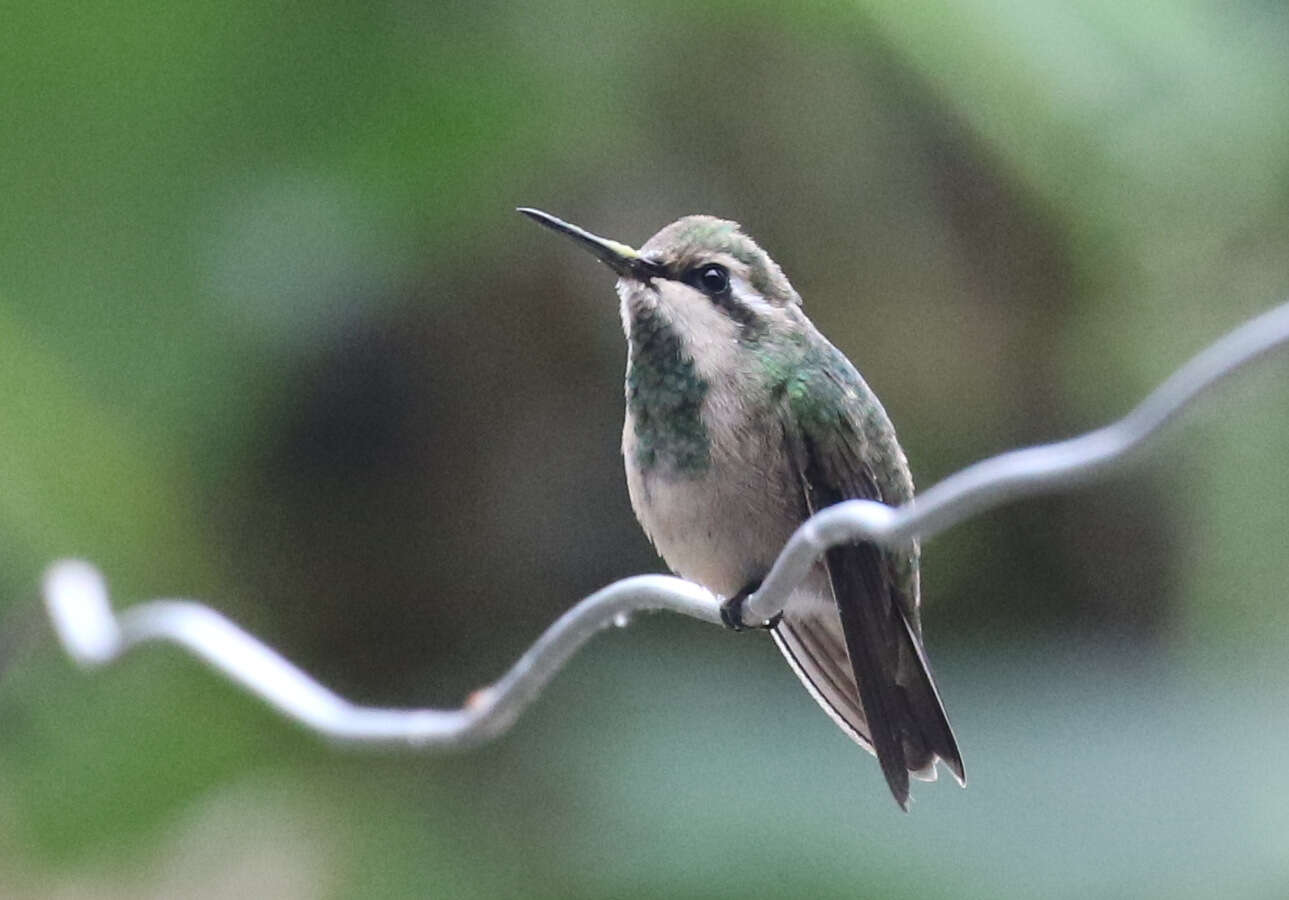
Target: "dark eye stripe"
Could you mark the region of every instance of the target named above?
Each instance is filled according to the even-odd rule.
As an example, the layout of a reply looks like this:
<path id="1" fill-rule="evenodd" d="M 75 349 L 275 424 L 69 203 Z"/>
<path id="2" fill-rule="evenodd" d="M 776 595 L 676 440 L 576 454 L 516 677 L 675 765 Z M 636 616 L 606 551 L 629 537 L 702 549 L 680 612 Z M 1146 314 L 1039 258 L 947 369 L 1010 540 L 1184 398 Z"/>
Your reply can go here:
<path id="1" fill-rule="evenodd" d="M 725 312 L 734 322 L 741 326 L 741 340 L 756 340 L 762 332 L 762 322 L 756 313 L 750 306 L 734 295 L 730 285 L 728 269 L 717 263 L 706 263 L 679 271 L 673 270 L 671 279 L 685 283 L 706 295 L 713 305 Z M 723 276 L 723 288 L 717 292 L 710 289 L 718 284 L 714 278 L 704 280 L 704 275 L 714 269 L 718 270 Z"/>
<path id="2" fill-rule="evenodd" d="M 756 314 L 751 307 L 737 298 L 730 291 L 711 298 L 714 304 L 725 312 L 737 323 L 747 329 L 759 329 L 760 322 Z"/>

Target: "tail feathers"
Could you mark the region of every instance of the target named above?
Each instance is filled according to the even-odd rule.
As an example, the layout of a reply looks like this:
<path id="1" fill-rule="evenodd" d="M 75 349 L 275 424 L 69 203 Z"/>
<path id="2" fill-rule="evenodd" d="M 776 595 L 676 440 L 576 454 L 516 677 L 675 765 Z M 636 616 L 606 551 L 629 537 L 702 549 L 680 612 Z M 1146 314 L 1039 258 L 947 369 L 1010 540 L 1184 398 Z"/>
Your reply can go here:
<path id="1" fill-rule="evenodd" d="M 876 753 L 844 639 L 840 618 L 832 612 L 795 613 L 789 610 L 771 632 L 778 646 L 806 689 L 846 734 L 871 753 Z M 936 760 L 942 761 L 959 783 L 965 785 L 965 774 L 960 753 L 918 640 L 905 621 L 901 635 L 898 671 L 894 675 L 893 703 L 888 704 L 889 725 L 900 737 L 903 770 L 920 780 L 933 781 L 937 778 Z M 902 790 L 893 789 L 897 802 L 907 809 L 907 786 Z"/>

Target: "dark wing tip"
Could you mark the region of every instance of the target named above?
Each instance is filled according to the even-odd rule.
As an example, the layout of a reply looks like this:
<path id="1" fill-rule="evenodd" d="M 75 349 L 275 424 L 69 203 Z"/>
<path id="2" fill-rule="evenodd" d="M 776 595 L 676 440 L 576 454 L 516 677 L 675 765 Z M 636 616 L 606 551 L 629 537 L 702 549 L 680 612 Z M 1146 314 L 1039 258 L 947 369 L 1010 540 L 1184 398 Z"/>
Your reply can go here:
<path id="1" fill-rule="evenodd" d="M 943 759 L 943 761 L 955 778 L 961 787 L 966 788 L 967 782 L 964 766 L 960 754 L 951 759 Z"/>
<path id="2" fill-rule="evenodd" d="M 899 614 L 903 627 L 901 631 L 907 642 L 906 646 L 911 652 L 914 665 L 909 682 L 904 687 L 907 708 L 920 733 L 931 764 L 938 758 L 962 786 L 966 785 L 965 770 L 960 750 L 937 689 L 920 639 L 905 616 Z"/>
<path id="3" fill-rule="evenodd" d="M 919 711 L 923 717 L 929 712 L 934 716 L 928 723 L 924 717 L 924 738 L 931 753 L 932 765 L 937 761 L 942 763 L 962 788 L 966 786 L 966 778 L 964 764 L 955 737 L 936 695 L 937 705 L 929 709 L 925 708 Z"/>

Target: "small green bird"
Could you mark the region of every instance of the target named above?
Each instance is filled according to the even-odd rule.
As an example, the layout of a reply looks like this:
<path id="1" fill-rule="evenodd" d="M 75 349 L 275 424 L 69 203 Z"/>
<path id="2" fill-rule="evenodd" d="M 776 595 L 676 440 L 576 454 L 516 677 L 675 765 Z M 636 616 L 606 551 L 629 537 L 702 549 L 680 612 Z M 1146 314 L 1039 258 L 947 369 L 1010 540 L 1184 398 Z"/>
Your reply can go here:
<path id="1" fill-rule="evenodd" d="M 738 627 L 742 603 L 758 586 L 793 531 L 814 512 L 847 499 L 864 498 L 898 506 L 914 496 L 905 456 L 882 405 L 847 358 L 822 336 L 802 311 L 800 298 L 776 263 L 735 223 L 707 216 L 685 216 L 657 233 L 639 250 L 595 235 L 541 211 L 521 207 L 520 212 L 574 240 L 615 271 L 628 350 L 623 451 L 630 496 L 637 518 L 665 561 L 677 573 L 726 598 L 727 620 Z M 965 785 L 963 762 L 921 647 L 919 550 L 888 551 L 868 542 L 831 548 L 767 628 L 810 694 L 851 738 L 875 754 L 896 801 L 907 810 L 910 776 L 934 781 L 937 758 Z"/>

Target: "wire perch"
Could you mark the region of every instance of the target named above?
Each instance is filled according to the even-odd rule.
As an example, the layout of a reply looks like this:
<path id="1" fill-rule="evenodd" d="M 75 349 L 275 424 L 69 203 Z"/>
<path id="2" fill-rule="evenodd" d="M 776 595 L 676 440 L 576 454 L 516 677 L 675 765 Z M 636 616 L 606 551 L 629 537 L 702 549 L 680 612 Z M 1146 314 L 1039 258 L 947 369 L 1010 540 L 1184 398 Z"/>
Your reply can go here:
<path id="1" fill-rule="evenodd" d="M 181 645 L 288 717 L 322 735 L 345 742 L 462 748 L 484 742 L 504 733 L 576 651 L 598 631 L 612 624 L 625 624 L 632 612 L 666 609 L 719 625 L 722 599 L 695 584 L 671 576 L 645 575 L 622 579 L 587 597 L 554 622 L 498 682 L 472 695 L 461 709 L 392 709 L 358 706 L 329 690 L 258 639 L 206 605 L 186 600 L 157 600 L 135 605 L 116 615 L 112 611 L 105 579 L 89 562 L 66 560 L 54 563 L 45 574 L 42 591 L 48 612 L 65 651 L 82 667 L 105 665 L 141 643 L 162 641 Z M 897 509 L 873 501 L 851 500 L 823 510 L 799 526 L 758 590 L 742 608 L 749 624 L 769 621 L 826 548 L 859 539 L 894 546 L 934 535 L 978 513 L 1021 497 L 1055 491 L 1092 480 L 1129 463 L 1146 442 L 1210 386 L 1289 340 L 1289 302 L 1242 324 L 1191 359 L 1121 420 L 1070 440 L 1008 452 L 967 467 Z"/>

